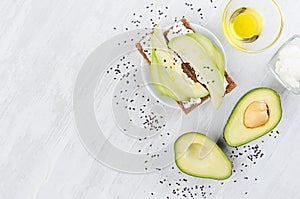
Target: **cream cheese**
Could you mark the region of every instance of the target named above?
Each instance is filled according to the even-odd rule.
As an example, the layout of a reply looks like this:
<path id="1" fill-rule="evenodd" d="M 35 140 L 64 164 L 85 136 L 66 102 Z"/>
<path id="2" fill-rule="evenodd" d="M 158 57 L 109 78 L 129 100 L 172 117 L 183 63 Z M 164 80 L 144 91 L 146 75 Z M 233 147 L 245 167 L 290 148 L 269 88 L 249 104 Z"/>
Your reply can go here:
<path id="1" fill-rule="evenodd" d="M 289 44 L 280 50 L 278 56 L 278 61 L 277 59 L 275 71 L 279 76 L 282 81 L 289 86 L 293 88 L 299 88 L 300 86 L 300 50 L 298 46 L 291 44 Z"/>
<path id="2" fill-rule="evenodd" d="M 191 98 L 190 100 L 186 101 L 182 101 L 182 104 L 184 108 L 188 108 L 194 105 L 201 103 L 202 99 L 201 101 L 201 98 L 196 98 L 198 99 Z"/>
<path id="3" fill-rule="evenodd" d="M 193 33 L 193 31 L 192 30 L 185 27 L 183 23 L 184 22 L 179 21 L 177 22 L 173 25 L 172 29 L 170 29 L 167 35 L 167 39 L 170 40 L 175 37 L 189 33 Z"/>

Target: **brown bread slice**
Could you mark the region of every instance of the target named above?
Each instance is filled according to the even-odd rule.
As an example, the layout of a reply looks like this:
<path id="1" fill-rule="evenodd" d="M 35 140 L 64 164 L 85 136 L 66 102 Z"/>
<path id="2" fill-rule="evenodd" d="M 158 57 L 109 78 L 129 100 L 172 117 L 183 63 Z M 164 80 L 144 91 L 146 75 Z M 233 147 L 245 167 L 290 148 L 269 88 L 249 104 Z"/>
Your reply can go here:
<path id="1" fill-rule="evenodd" d="M 210 97 L 208 96 L 201 98 L 201 100 L 199 103 L 193 104 L 190 106 L 189 107 L 185 107 L 183 104 L 183 102 L 177 101 L 177 103 L 179 106 L 183 111 L 186 114 L 190 113 L 193 110 L 208 99 Z M 194 69 L 191 67 L 189 63 L 183 63 L 182 66 L 183 71 L 188 75 L 188 77 L 192 79 L 193 81 L 198 82 L 196 77 Z M 237 85 L 236 84 L 226 71 L 224 75 L 226 80 L 228 84 L 226 88 L 225 94 L 227 94 L 231 92 Z M 145 54 L 141 44 L 137 42 L 136 47 L 140 53 L 149 65 L 151 64 L 151 60 L 149 60 L 146 54 Z M 185 27 L 195 32 L 195 31 L 189 23 L 185 18 L 183 18 L 179 21 L 181 21 Z M 164 34 L 167 41 L 168 41 L 167 36 L 167 35 L 171 29 L 172 31 L 173 26 L 164 32 Z"/>

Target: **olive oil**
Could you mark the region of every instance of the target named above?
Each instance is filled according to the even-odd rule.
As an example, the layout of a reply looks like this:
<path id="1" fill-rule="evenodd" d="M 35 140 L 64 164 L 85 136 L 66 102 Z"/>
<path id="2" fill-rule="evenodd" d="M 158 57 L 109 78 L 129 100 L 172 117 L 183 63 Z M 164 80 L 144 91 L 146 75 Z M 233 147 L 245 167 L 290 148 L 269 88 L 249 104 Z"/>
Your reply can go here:
<path id="1" fill-rule="evenodd" d="M 256 41 L 259 37 L 262 31 L 263 25 L 263 21 L 261 15 L 256 11 L 250 8 L 242 7 L 233 12 L 233 13 L 230 18 L 229 23 L 230 21 L 230 31 L 234 34 L 232 34 L 236 40 L 239 40 L 246 43 L 250 43 Z"/>

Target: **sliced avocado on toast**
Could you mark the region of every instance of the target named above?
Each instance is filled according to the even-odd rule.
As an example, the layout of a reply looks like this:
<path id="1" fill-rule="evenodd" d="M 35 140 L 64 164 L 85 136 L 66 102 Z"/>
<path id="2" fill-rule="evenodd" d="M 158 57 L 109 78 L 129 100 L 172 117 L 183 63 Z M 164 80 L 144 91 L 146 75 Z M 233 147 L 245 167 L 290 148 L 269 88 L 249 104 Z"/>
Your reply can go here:
<path id="1" fill-rule="evenodd" d="M 209 93 L 207 89 L 202 86 L 199 82 L 194 82 L 187 77 L 183 72 L 180 64 L 176 62 L 175 56 L 174 52 L 169 49 L 167 45 L 162 31 L 158 24 L 155 28 L 151 38 L 152 48 L 152 56 L 150 70 L 150 76 L 152 83 L 157 90 L 163 95 L 167 96 L 177 101 L 186 101 L 192 98 L 200 98 L 208 95 Z"/>
<path id="2" fill-rule="evenodd" d="M 279 94 L 275 91 L 269 88 L 257 88 L 250 91 L 243 96 L 238 102 L 234 108 L 228 120 L 223 132 L 224 138 L 228 145 L 233 146 L 240 146 L 258 138 L 264 135 L 269 132 L 277 126 L 281 119 L 282 115 L 282 110 L 281 105 L 280 98 Z"/>
<path id="3" fill-rule="evenodd" d="M 177 139 L 174 145 L 175 155 L 175 161 L 178 168 L 183 172 L 187 174 L 192 176 L 204 178 L 208 178 L 220 180 L 226 179 L 231 176 L 232 172 L 232 164 L 228 158 L 218 146 L 216 143 L 206 136 L 200 133 L 195 132 L 191 132 L 182 135 Z"/>
<path id="4" fill-rule="evenodd" d="M 205 85 L 209 92 L 213 106 L 217 109 L 219 108 L 222 102 L 222 98 L 225 94 L 224 81 L 224 73 L 223 76 L 224 70 L 222 67 L 220 72 L 219 69 L 215 61 L 211 57 L 211 53 L 207 51 L 206 47 L 201 42 L 197 41 L 202 39 L 195 33 L 191 33 L 173 38 L 169 41 L 168 46 L 177 53 L 184 61 L 189 63 L 194 69 L 196 71 L 200 74 L 200 82 Z"/>
<path id="5" fill-rule="evenodd" d="M 206 49 L 206 52 L 211 59 L 213 60 L 221 74 L 222 78 L 224 76 L 225 70 L 225 62 L 224 57 L 220 49 L 209 40 L 208 38 L 201 34 L 197 32 L 193 33 L 189 33 L 185 35 L 194 38 L 202 47 Z"/>

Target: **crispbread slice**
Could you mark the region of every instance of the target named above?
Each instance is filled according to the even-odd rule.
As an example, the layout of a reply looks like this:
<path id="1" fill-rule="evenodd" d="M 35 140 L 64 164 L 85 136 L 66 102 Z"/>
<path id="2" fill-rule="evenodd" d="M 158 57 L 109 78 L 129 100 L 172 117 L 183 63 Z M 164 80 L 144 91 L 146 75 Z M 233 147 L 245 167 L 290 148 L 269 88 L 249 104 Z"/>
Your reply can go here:
<path id="1" fill-rule="evenodd" d="M 207 96 L 202 98 L 196 99 L 192 99 L 186 102 L 182 102 L 178 101 L 176 102 L 186 115 L 187 114 L 189 113 L 209 98 L 209 96 Z M 189 78 L 196 82 L 198 82 L 197 81 L 193 68 L 188 64 L 190 63 L 182 63 L 182 68 Z M 228 84 L 226 87 L 225 95 L 231 92 L 236 86 L 236 84 L 226 71 L 225 72 L 225 80 L 226 80 Z M 146 53 L 146 52 L 150 50 L 150 48 L 144 49 L 142 45 L 141 46 L 141 42 L 143 42 L 143 38 L 139 43 L 136 44 L 136 47 L 140 53 L 149 65 L 151 65 L 151 61 L 148 57 Z M 191 31 L 189 32 L 196 32 L 185 18 L 183 18 L 180 20 L 185 27 Z M 166 39 L 168 42 L 168 38 L 167 36 L 170 31 L 175 27 L 173 26 L 164 32 L 164 34 Z M 183 33 L 175 32 L 177 33 L 175 34 L 185 34 Z"/>

